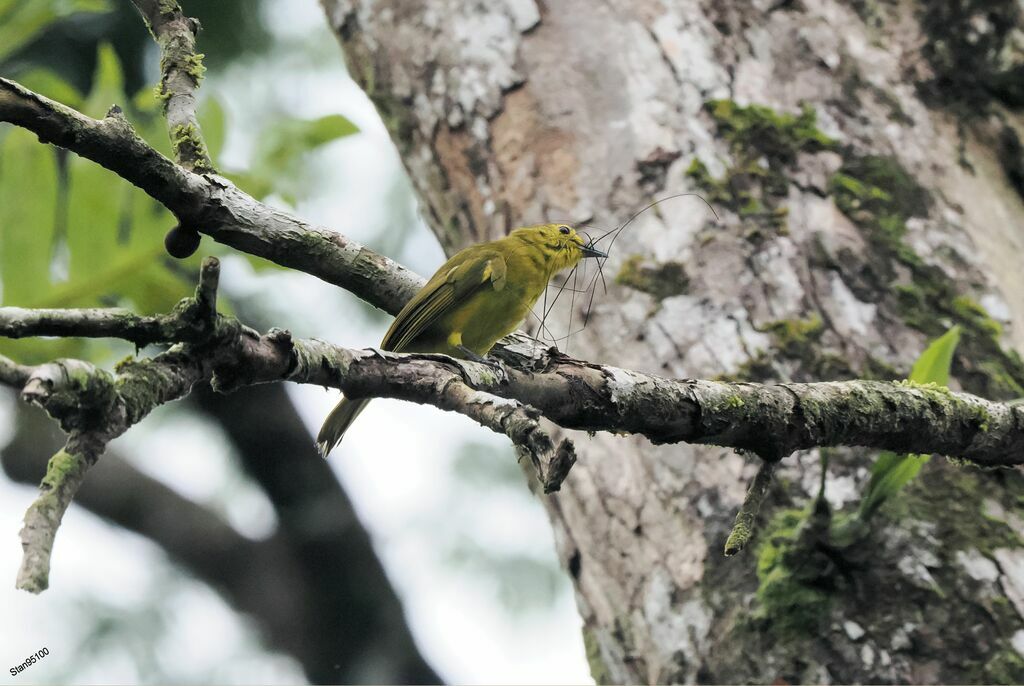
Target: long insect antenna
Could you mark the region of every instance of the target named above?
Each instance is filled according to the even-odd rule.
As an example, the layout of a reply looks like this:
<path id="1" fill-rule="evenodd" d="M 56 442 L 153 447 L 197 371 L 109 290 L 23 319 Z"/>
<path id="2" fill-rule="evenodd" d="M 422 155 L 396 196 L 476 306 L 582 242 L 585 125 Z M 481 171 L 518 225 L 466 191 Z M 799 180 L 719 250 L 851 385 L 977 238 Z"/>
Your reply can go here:
<path id="1" fill-rule="evenodd" d="M 571 288 L 565 285 L 564 290 L 567 292 L 581 294 L 587 292 L 588 287 L 582 288 Z M 559 289 L 560 286 L 550 284 L 545 288 L 550 289 Z"/>
<path id="2" fill-rule="evenodd" d="M 605 293 L 607 293 L 607 286 L 604 280 L 603 271 L 603 260 L 597 259 L 597 274 L 591 279 L 591 283 L 586 290 L 589 290 L 589 298 L 586 309 L 583 322 L 583 328 L 585 329 L 588 323 L 592 311 L 598 277 L 600 277 L 602 284 L 604 285 Z"/>
<path id="3" fill-rule="evenodd" d="M 548 289 L 549 288 L 545 287 L 544 292 L 544 298 L 542 306 L 542 316 L 539 318 L 541 327 L 540 332 L 543 336 L 543 332 L 546 328 L 545 324 L 548 312 L 547 300 Z"/>
<path id="4" fill-rule="evenodd" d="M 568 340 L 570 337 L 583 332 L 586 328 L 581 325 L 580 327 L 564 336 L 559 337 L 551 339 L 553 343 L 556 343 Z"/>
<path id="5" fill-rule="evenodd" d="M 569 337 L 572 332 L 572 324 L 575 306 L 575 298 L 578 291 L 577 284 L 579 276 L 578 264 L 572 269 L 573 287 L 571 290 L 569 314 L 569 318 L 567 328 L 567 336 L 565 353 L 568 354 L 569 350 Z M 584 271 L 585 269 L 585 261 L 584 264 Z"/>
<path id="6" fill-rule="evenodd" d="M 698 193 L 688 192 L 668 196 L 655 200 L 634 213 L 621 225 L 604 233 L 597 238 L 595 242 L 602 240 L 610 234 L 615 233 L 617 238 L 618 234 L 643 213 L 665 201 L 683 197 L 698 197 L 710 209 L 715 216 L 716 220 L 720 222 L 720 218 L 713 206 L 702 196 Z"/>
<path id="7" fill-rule="evenodd" d="M 604 293 L 609 291 L 603 269 L 609 257 L 595 259 L 597 266 L 597 272 L 588 283 L 586 273 L 586 261 L 584 261 L 583 281 L 586 285 L 582 290 L 578 288 L 580 277 L 577 264 L 558 287 L 556 294 L 548 306 L 547 287 L 544 292 L 543 315 L 540 319 L 541 335 L 551 330 L 546 326 L 546 321 L 562 293 L 567 290 L 571 293 L 569 318 L 566 337 L 550 339 L 557 348 L 558 341 L 565 340 L 567 353 L 569 337 L 584 330 L 589 322 L 596 293 L 597 282 L 600 280 Z M 699 198 L 714 214 L 716 221 L 721 221 L 716 209 L 704 197 L 697 193 L 688 192 L 671 195 L 653 201 L 631 215 L 625 222 L 613 229 L 606 230 L 590 225 L 581 225 L 603 232 L 595 238 L 585 231 L 578 232 L 587 239 L 586 247 L 592 247 L 609 236 L 613 237 L 604 252 L 609 254 L 615 242 L 624 229 L 645 212 L 668 200 L 691 196 Z M 589 296 L 584 314 L 582 327 L 577 331 L 572 330 L 576 294 L 589 291 Z M 572 288 L 568 287 L 570 276 L 573 281 Z"/>
<path id="8" fill-rule="evenodd" d="M 598 267 L 598 273 L 593 277 L 591 281 L 583 290 L 590 291 L 594 286 L 597 279 L 600 278 L 605 291 L 603 292 L 607 293 L 607 285 L 604 279 L 603 270 L 603 266 L 607 259 L 608 258 L 597 258 L 593 261 L 596 262 Z M 586 247 L 591 248 L 595 247 L 596 240 L 588 233 L 583 230 L 579 233 L 587 238 Z"/>
<path id="9" fill-rule="evenodd" d="M 554 335 L 544 322 L 535 312 L 532 311 L 528 314 L 538 321 L 538 336 L 534 336 L 527 334 L 527 336 L 537 343 L 544 344 L 548 341 L 552 341 L 556 340 Z"/>
<path id="10" fill-rule="evenodd" d="M 577 270 L 577 266 L 574 266 L 570 272 L 565 278 L 558 289 L 558 290 L 554 297 L 552 298 L 550 306 L 546 305 L 546 288 L 545 291 L 545 305 L 544 317 L 545 321 L 557 303 L 559 298 L 569 282 L 570 277 L 574 277 Z M 571 312 L 570 314 L 570 323 L 571 321 Z"/>
<path id="11" fill-rule="evenodd" d="M 702 196 L 696 193 L 682 193 L 665 197 L 654 201 L 632 215 L 622 226 L 615 230 L 615 234 L 605 250 L 606 253 L 610 253 L 611 249 L 618 237 L 625 228 L 638 217 L 647 210 L 652 208 L 665 201 L 677 198 L 692 196 L 700 199 L 711 210 L 715 217 L 716 221 L 720 221 L 720 217 L 710 203 Z M 603 239 L 607 234 L 597 240 Z"/>

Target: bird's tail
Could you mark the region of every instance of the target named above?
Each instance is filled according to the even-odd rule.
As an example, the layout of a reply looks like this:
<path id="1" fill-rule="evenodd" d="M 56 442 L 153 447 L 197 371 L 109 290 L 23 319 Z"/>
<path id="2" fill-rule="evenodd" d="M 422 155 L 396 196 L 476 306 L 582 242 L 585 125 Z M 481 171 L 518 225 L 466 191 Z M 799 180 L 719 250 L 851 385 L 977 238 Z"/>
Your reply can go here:
<path id="1" fill-rule="evenodd" d="M 335 407 L 325 420 L 317 437 L 316 444 L 321 455 L 326 458 L 330 451 L 340 443 L 349 427 L 366 406 L 370 400 L 350 400 L 343 398 Z"/>

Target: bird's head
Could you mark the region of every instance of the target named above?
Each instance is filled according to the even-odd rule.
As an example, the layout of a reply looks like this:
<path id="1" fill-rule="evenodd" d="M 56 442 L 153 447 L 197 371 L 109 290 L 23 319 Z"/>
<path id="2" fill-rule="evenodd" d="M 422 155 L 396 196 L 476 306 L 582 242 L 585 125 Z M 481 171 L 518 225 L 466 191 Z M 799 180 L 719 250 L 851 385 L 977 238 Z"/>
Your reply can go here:
<path id="1" fill-rule="evenodd" d="M 516 229 L 510 234 L 528 245 L 542 252 L 552 266 L 552 273 L 576 265 L 583 257 L 607 257 L 607 255 L 588 244 L 585 240 L 572 226 L 565 224 L 541 224 Z"/>

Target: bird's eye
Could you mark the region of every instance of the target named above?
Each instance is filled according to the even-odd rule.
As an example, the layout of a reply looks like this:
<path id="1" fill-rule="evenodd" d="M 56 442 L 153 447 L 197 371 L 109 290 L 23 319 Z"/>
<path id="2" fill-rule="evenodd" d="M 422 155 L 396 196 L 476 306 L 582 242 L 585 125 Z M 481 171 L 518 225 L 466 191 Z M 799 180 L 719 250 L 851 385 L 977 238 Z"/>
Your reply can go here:
<path id="1" fill-rule="evenodd" d="M 559 227 L 559 232 L 564 235 L 569 235 L 571 231 L 570 227 L 564 225 Z"/>

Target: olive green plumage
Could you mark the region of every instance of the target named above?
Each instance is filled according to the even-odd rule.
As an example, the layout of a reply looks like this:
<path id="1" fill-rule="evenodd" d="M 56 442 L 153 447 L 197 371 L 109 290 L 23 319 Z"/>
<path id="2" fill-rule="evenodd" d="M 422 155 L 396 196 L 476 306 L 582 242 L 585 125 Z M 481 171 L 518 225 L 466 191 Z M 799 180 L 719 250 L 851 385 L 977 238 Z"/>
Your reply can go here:
<path id="1" fill-rule="evenodd" d="M 529 313 L 554 274 L 577 264 L 583 257 L 604 255 L 585 244 L 581 236 L 568 225 L 544 224 L 516 229 L 505 238 L 468 247 L 451 257 L 397 315 L 381 344 L 383 350 L 398 352 L 437 352 L 460 358 L 473 358 L 485 356 L 499 339 L 515 330 Z M 318 448 L 325 455 L 342 440 L 345 432 L 369 401 L 342 399 L 324 422 L 317 439 Z"/>

